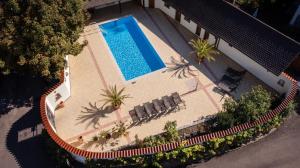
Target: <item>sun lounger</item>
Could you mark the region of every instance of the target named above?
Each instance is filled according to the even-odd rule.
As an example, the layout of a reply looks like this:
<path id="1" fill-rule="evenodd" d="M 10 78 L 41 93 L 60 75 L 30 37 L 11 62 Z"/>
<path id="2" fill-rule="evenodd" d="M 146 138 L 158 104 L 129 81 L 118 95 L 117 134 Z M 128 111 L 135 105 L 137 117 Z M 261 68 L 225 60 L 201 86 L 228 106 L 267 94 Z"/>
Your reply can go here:
<path id="1" fill-rule="evenodd" d="M 226 75 L 230 76 L 232 79 L 238 80 L 242 78 L 242 77 L 246 72 L 246 70 L 241 71 L 237 71 L 237 70 L 231 68 L 227 68 L 226 71 Z"/>
<path id="2" fill-rule="evenodd" d="M 139 120 L 143 120 L 147 118 L 148 117 L 147 113 L 146 113 L 144 108 L 141 106 L 138 106 L 134 107 L 134 109 L 135 110 L 137 115 L 139 119 Z"/>
<path id="3" fill-rule="evenodd" d="M 155 110 L 155 109 L 153 104 L 148 102 L 144 104 L 145 109 L 147 113 L 149 116 L 153 116 L 159 113 Z"/>
<path id="4" fill-rule="evenodd" d="M 172 93 L 171 95 L 175 104 L 179 106 L 182 105 L 185 107 L 185 103 L 181 98 L 178 92 L 174 92 L 176 93 Z"/>
<path id="5" fill-rule="evenodd" d="M 239 83 L 240 80 L 233 79 L 226 75 L 224 75 L 218 84 L 218 87 L 227 93 L 231 93 L 233 91 L 238 87 Z"/>
<path id="6" fill-rule="evenodd" d="M 156 99 L 152 101 L 153 104 L 155 109 L 158 113 L 162 113 L 166 111 L 167 109 L 164 105 L 162 101 L 157 99 Z"/>
<path id="7" fill-rule="evenodd" d="M 168 96 L 163 96 L 165 97 L 162 97 L 163 102 L 165 106 L 166 106 L 168 110 L 173 110 L 177 108 L 177 107 L 174 101 Z"/>
<path id="8" fill-rule="evenodd" d="M 135 111 L 136 110 L 131 110 L 130 112 L 129 110 L 129 114 L 132 120 L 133 124 L 136 124 L 140 121 Z"/>

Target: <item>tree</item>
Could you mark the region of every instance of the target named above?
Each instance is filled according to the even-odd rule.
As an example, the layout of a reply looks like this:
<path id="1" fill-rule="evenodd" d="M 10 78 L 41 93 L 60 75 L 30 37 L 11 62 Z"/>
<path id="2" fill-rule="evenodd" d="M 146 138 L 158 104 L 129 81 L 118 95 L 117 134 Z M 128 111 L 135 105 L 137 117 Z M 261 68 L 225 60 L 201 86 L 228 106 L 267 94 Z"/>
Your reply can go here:
<path id="1" fill-rule="evenodd" d="M 276 4 L 279 1 L 277 0 L 236 0 L 236 4 L 237 3 L 241 6 L 243 7 L 250 8 L 254 9 L 263 7 L 263 6 Z M 284 1 L 286 0 L 282 0 Z"/>
<path id="2" fill-rule="evenodd" d="M 270 93 L 261 86 L 257 86 L 253 88 L 252 87 L 251 91 L 243 95 L 238 102 L 238 106 L 236 109 L 235 116 L 236 120 L 237 118 L 238 124 L 250 121 L 253 121 L 257 119 L 264 114 L 270 110 L 272 100 L 271 95 Z"/>
<path id="3" fill-rule="evenodd" d="M 19 73 L 24 72 L 44 77 L 48 79 L 58 78 L 65 65 L 65 61 L 64 59 L 66 55 L 76 55 L 80 53 L 84 45 L 77 42 L 80 34 L 83 30 L 87 15 L 84 9 L 84 0 L 74 0 L 70 1 L 66 0 L 9 0 L 5 1 L 2 1 L 2 5 L 0 5 L 0 23 L 1 27 L 0 34 L 0 72 L 3 74 L 8 74 L 14 72 Z"/>
<path id="4" fill-rule="evenodd" d="M 121 105 L 122 104 L 124 104 L 124 100 L 128 98 L 130 98 L 130 96 L 126 94 L 127 95 L 123 95 L 125 88 L 120 89 L 119 92 L 115 84 L 114 86 L 109 87 L 109 89 L 105 90 L 103 90 L 104 93 L 102 94 L 100 94 L 106 98 L 100 101 L 104 101 L 103 108 L 106 104 L 110 104 L 114 109 L 118 109 Z"/>
<path id="5" fill-rule="evenodd" d="M 206 40 L 202 40 L 200 39 L 194 40 L 192 39 L 189 43 L 194 49 L 195 50 L 194 52 L 196 55 L 198 62 L 200 63 L 204 61 L 206 58 L 209 61 L 214 61 L 215 59 L 211 53 L 211 52 L 213 48 L 213 46 L 209 44 Z"/>
<path id="6" fill-rule="evenodd" d="M 246 122 L 253 121 L 257 120 L 259 117 L 266 113 L 270 110 L 272 100 L 271 95 L 270 93 L 261 86 L 257 86 L 253 88 L 248 92 L 243 95 L 242 95 L 240 99 L 236 101 L 231 98 L 225 100 L 222 112 L 217 114 L 213 124 L 214 125 L 214 129 L 219 130 L 221 130 L 229 128 L 235 125 L 241 124 Z"/>
<path id="7" fill-rule="evenodd" d="M 236 2 L 240 5 L 249 7 L 254 8 L 258 8 L 260 6 L 261 0 L 237 0 Z"/>

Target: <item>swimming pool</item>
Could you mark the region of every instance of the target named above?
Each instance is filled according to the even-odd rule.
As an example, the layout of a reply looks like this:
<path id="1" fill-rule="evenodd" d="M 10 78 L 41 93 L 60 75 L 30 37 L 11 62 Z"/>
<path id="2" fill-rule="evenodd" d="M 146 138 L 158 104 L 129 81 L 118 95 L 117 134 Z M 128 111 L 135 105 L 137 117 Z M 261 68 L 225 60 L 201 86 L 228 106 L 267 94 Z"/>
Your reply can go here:
<path id="1" fill-rule="evenodd" d="M 138 25 L 133 16 L 127 16 L 120 19 L 99 25 L 99 27 L 112 53 L 114 58 L 120 69 L 126 81 L 146 74 L 160 69 L 165 67 L 165 65 L 144 34 Z"/>

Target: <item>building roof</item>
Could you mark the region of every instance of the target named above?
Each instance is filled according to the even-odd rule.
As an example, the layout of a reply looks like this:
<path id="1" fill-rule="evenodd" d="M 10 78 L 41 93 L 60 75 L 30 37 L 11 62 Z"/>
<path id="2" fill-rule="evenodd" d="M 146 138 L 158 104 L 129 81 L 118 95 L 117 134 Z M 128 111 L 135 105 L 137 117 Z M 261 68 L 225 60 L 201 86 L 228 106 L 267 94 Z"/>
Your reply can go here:
<path id="1" fill-rule="evenodd" d="M 200 26 L 212 34 L 223 39 L 225 41 L 274 74 L 279 75 L 290 65 L 300 52 L 300 44 L 257 19 L 226 2 L 221 0 L 163 0 L 169 5 L 181 11 L 186 16 L 190 18 Z"/>

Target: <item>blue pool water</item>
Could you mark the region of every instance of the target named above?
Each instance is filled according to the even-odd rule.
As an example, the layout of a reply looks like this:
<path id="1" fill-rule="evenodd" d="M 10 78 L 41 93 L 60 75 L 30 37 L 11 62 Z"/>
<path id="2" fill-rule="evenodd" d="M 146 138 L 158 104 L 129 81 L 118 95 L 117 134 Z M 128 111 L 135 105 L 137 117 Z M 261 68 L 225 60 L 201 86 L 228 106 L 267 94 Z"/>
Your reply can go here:
<path id="1" fill-rule="evenodd" d="M 128 17 L 124 17 L 117 20 L 106 23 L 98 26 L 100 29 L 121 71 L 125 79 L 129 80 L 143 75 L 160 69 L 166 66 L 165 65 L 144 34 L 133 17 L 129 15 Z"/>

